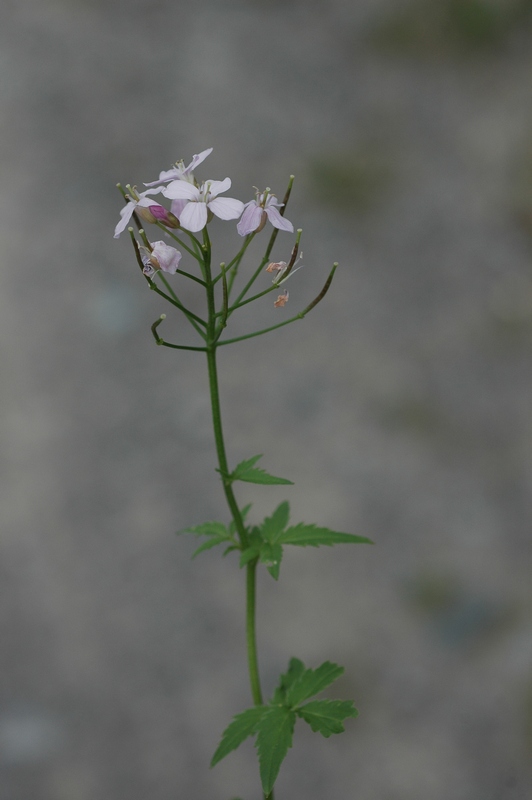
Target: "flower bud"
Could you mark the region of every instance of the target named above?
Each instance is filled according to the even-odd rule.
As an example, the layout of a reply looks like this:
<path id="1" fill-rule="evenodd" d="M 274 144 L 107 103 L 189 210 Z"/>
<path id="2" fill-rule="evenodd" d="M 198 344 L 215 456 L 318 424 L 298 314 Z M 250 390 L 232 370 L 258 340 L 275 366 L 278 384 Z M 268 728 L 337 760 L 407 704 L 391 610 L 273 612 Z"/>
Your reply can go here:
<path id="1" fill-rule="evenodd" d="M 176 216 L 160 205 L 152 205 L 147 208 L 156 220 L 160 222 L 167 227 L 176 229 L 180 227 L 180 222 Z"/>

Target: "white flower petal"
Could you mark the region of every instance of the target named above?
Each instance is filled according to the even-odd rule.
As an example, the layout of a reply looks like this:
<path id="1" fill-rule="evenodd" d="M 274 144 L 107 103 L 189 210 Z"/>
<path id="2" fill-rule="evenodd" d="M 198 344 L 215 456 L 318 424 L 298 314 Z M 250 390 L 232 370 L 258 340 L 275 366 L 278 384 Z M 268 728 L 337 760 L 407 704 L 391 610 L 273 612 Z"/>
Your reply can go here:
<path id="1" fill-rule="evenodd" d="M 226 220 L 236 219 L 241 215 L 243 208 L 243 203 L 239 200 L 232 198 L 215 198 L 208 203 L 209 209 L 217 216 L 221 219 Z"/>
<path id="2" fill-rule="evenodd" d="M 281 230 L 292 232 L 294 231 L 293 224 L 288 220 L 281 216 L 277 209 L 270 205 L 264 209 L 267 215 L 269 220 L 273 226 Z"/>
<path id="3" fill-rule="evenodd" d="M 189 202 L 180 215 L 180 222 L 183 228 L 192 232 L 197 232 L 201 230 L 205 227 L 207 220 L 207 207 L 205 203 L 201 202 Z"/>
<path id="4" fill-rule="evenodd" d="M 231 186 L 231 179 L 227 177 L 222 181 L 216 181 L 212 180 L 206 181 L 203 185 L 202 190 L 207 189 L 207 185 L 209 185 L 209 189 L 210 195 L 213 198 L 222 193 L 228 190 Z"/>
<path id="5" fill-rule="evenodd" d="M 166 187 L 162 189 L 163 195 L 171 199 L 175 199 L 198 200 L 200 193 L 197 187 L 185 181 L 177 180 L 172 182 Z"/>

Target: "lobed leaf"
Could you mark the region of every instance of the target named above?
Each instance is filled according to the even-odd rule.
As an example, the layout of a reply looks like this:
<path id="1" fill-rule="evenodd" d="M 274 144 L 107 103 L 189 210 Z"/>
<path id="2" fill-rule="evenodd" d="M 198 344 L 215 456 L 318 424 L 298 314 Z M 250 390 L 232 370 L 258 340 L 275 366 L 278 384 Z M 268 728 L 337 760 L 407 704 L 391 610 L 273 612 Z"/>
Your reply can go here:
<path id="1" fill-rule="evenodd" d="M 288 708 L 281 706 L 269 706 L 260 719 L 256 741 L 263 792 L 266 796 L 271 793 L 281 765 L 291 745 L 296 718 L 295 712 Z"/>
<path id="2" fill-rule="evenodd" d="M 347 717 L 355 717 L 359 714 L 352 701 L 330 700 L 317 700 L 300 707 L 296 710 L 297 715 L 306 721 L 314 732 L 319 732 L 327 739 L 330 735 L 343 732 L 345 729 L 342 723 Z"/>
<path id="3" fill-rule="evenodd" d="M 214 766 L 227 755 L 234 750 L 247 738 L 255 733 L 262 717 L 269 708 L 266 706 L 255 706 L 235 716 L 223 733 L 221 741 L 211 760 L 211 767 Z"/>
<path id="4" fill-rule="evenodd" d="M 290 544 L 300 546 L 312 546 L 317 547 L 321 545 L 331 546 L 335 544 L 346 543 L 373 543 L 368 538 L 352 534 L 339 532 L 309 524 L 300 523 L 285 530 L 279 535 L 277 541 L 282 544 Z"/>
<path id="5" fill-rule="evenodd" d="M 310 698 L 317 694 L 336 680 L 344 672 L 344 668 L 331 662 L 326 661 L 315 670 L 307 668 L 289 688 L 286 694 L 286 704 L 293 709 L 305 700 Z"/>

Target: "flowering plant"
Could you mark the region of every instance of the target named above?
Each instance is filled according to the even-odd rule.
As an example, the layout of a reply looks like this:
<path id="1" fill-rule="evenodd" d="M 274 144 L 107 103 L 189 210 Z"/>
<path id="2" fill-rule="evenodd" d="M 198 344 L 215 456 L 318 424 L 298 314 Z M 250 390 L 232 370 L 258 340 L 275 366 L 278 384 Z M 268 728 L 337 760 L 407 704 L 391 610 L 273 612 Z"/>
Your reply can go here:
<path id="1" fill-rule="evenodd" d="M 197 181 L 192 171 L 208 157 L 212 148 L 194 156 L 187 168 L 180 162 L 151 182 L 141 194 L 129 185 L 121 191 L 126 201 L 114 233 L 117 238 L 133 218 L 139 232 L 128 226 L 136 260 L 149 288 L 185 316 L 201 341 L 194 346 L 168 342 L 158 330 L 167 315 L 161 314 L 151 327 L 156 344 L 167 348 L 198 351 L 206 355 L 217 466 L 229 512 L 230 522 L 211 521 L 181 530 L 203 539 L 193 556 L 222 544 L 225 553 L 239 553 L 239 565 L 246 570 L 246 631 L 248 668 L 253 706 L 236 715 L 223 734 L 211 762 L 212 767 L 250 736 L 255 736 L 264 800 L 273 800 L 273 787 L 282 763 L 292 743 L 293 729 L 298 718 L 325 737 L 344 730 L 343 721 L 358 714 L 351 701 L 313 699 L 342 674 L 343 668 L 328 661 L 315 668 L 306 668 L 299 659 L 292 657 L 269 701 L 264 701 L 259 674 L 255 620 L 256 570 L 262 564 L 277 581 L 285 545 L 317 547 L 345 543 L 370 543 L 367 538 L 305 523 L 289 525 L 289 504 L 283 501 L 260 525 L 247 522 L 249 507 L 239 507 L 234 488 L 238 481 L 266 485 L 291 485 L 292 481 L 273 475 L 258 465 L 261 455 L 255 455 L 230 468 L 223 433 L 217 365 L 217 348 L 273 331 L 304 317 L 323 299 L 331 284 L 337 263 L 331 270 L 319 295 L 305 308 L 294 315 L 260 330 L 231 338 L 224 335 L 232 315 L 247 304 L 274 292 L 295 272 L 302 230 L 298 229 L 288 262 L 269 260 L 279 231 L 294 233 L 293 225 L 283 216 L 292 190 L 293 175 L 281 204 L 267 187 L 246 204 L 234 198 L 219 197 L 231 187 L 230 179 Z M 226 221 L 239 219 L 236 230 L 245 239 L 235 257 L 213 270 L 209 225 L 214 216 Z M 237 293 L 236 278 L 248 246 L 268 221 L 274 226 L 261 260 Z M 200 315 L 184 305 L 179 296 L 179 281 L 187 279 L 199 284 L 205 292 L 205 315 Z M 162 240 L 150 241 L 140 222 L 153 224 L 181 249 Z M 250 291 L 264 270 L 273 275 L 273 283 L 252 295 Z M 273 303 L 275 308 L 284 308 L 290 295 L 284 289 Z M 169 210 L 153 199 L 152 194 L 160 194 L 172 202 Z M 181 269 L 182 250 L 192 260 L 193 268 Z M 177 289 L 171 285 L 165 274 L 176 276 Z"/>

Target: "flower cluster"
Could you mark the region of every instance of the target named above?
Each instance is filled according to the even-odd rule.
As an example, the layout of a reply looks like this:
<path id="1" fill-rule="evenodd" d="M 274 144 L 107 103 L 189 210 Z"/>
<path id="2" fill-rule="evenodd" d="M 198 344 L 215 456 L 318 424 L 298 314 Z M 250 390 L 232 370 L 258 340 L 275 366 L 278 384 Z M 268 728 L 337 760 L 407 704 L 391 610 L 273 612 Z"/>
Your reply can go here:
<path id="1" fill-rule="evenodd" d="M 204 229 L 214 215 L 223 220 L 238 220 L 237 231 L 242 237 L 261 231 L 268 220 L 276 229 L 290 232 L 294 230 L 292 223 L 285 219 L 279 210 L 282 206 L 268 188 L 263 191 L 256 189 L 255 199 L 245 203 L 235 198 L 219 197 L 231 188 L 231 180 L 227 177 L 223 180 L 207 180 L 199 184 L 193 173 L 194 169 L 210 155 L 212 148 L 208 148 L 193 157 L 189 165 L 185 166 L 183 161 L 178 162 L 169 170 L 161 172 L 157 180 L 144 184 L 148 189 L 139 193 L 135 187 L 127 186 L 128 191 L 125 196 L 127 203 L 120 213 L 121 218 L 115 229 L 115 239 L 126 229 L 134 212 L 146 222 L 153 223 L 159 222 L 170 228 L 181 228 L 194 234 Z M 153 194 L 161 194 L 172 202 L 169 210 L 153 199 Z"/>

